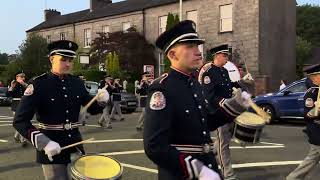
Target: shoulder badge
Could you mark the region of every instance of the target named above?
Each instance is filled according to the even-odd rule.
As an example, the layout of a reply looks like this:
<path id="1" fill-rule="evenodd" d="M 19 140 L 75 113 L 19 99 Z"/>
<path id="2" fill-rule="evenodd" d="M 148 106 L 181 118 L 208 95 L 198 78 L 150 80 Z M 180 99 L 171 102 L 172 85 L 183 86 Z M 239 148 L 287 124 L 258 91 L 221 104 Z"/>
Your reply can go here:
<path id="1" fill-rule="evenodd" d="M 150 105 L 150 109 L 155 110 L 161 110 L 165 108 L 166 106 L 166 101 L 165 97 L 162 92 L 158 91 L 157 91 L 153 93 L 151 97 L 149 105 Z"/>
<path id="2" fill-rule="evenodd" d="M 32 84 L 28 85 L 28 86 L 25 91 L 24 94 L 24 96 L 29 96 L 33 94 L 34 90 L 34 88 Z"/>
<path id="3" fill-rule="evenodd" d="M 305 106 L 308 107 L 313 107 L 314 106 L 314 102 L 312 98 L 307 98 L 305 102 Z"/>
<path id="4" fill-rule="evenodd" d="M 205 76 L 204 79 L 204 84 L 208 84 L 211 83 L 211 80 L 209 76 Z"/>

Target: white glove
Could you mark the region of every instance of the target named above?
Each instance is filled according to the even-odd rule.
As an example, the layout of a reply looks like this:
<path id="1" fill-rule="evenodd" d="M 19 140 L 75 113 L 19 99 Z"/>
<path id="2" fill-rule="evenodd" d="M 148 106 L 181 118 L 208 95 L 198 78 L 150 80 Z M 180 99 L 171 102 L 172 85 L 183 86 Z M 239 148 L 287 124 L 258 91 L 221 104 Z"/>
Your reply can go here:
<path id="1" fill-rule="evenodd" d="M 251 94 L 250 94 L 245 91 L 244 90 L 241 94 L 241 96 L 243 100 L 243 104 L 246 108 L 250 107 L 251 99 Z"/>
<path id="2" fill-rule="evenodd" d="M 44 148 L 45 154 L 49 157 L 47 158 L 51 161 L 53 161 L 53 158 L 51 158 L 55 155 L 60 154 L 61 150 L 61 148 L 59 144 L 53 141 L 49 141 L 49 142 Z"/>
<path id="3" fill-rule="evenodd" d="M 242 79 L 243 80 L 250 80 L 250 81 L 254 80 L 251 74 L 249 73 L 245 75 Z"/>
<path id="4" fill-rule="evenodd" d="M 98 95 L 97 100 L 98 102 L 102 102 L 107 103 L 109 99 L 109 92 L 108 94 L 107 90 L 103 89 L 98 89 Z"/>
<path id="5" fill-rule="evenodd" d="M 198 179 L 201 180 L 221 180 L 221 179 L 218 173 L 209 168 L 205 166 L 203 166 L 200 172 L 199 177 Z"/>

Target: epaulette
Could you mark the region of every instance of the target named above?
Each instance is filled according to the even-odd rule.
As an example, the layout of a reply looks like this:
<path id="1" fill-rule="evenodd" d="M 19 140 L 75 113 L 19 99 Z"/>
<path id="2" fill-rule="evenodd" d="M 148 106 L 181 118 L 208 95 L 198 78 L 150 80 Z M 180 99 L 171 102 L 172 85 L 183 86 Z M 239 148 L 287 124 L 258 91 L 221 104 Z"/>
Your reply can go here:
<path id="1" fill-rule="evenodd" d="M 152 83 L 153 84 L 163 84 L 166 79 L 167 79 L 168 75 L 168 73 L 165 73 L 163 74 L 159 77 L 155 79 Z"/>
<path id="2" fill-rule="evenodd" d="M 212 67 L 212 63 L 210 62 L 208 63 L 207 63 L 201 67 L 198 75 L 198 81 L 201 82 L 202 81 L 202 77 L 204 73 L 209 71 Z"/>

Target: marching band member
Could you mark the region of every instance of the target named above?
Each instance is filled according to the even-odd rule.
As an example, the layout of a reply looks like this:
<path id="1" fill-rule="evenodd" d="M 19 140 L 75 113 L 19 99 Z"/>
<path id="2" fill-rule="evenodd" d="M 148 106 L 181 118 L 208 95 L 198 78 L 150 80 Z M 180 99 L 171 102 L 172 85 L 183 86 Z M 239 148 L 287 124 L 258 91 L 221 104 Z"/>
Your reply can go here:
<path id="1" fill-rule="evenodd" d="M 224 44 L 213 48 L 210 51 L 214 56 L 212 61 L 204 65 L 200 70 L 198 79 L 202 86 L 204 90 L 204 94 L 206 99 L 208 99 L 210 105 L 211 111 L 213 111 L 220 106 L 222 101 L 226 98 L 232 98 L 233 87 L 240 88 L 239 82 L 231 82 L 228 72 L 223 66 L 227 63 L 229 55 L 230 55 L 228 45 Z M 217 139 L 214 144 L 215 149 L 217 152 L 217 158 L 221 167 L 222 172 L 225 180 L 236 180 L 237 177 L 232 168 L 231 155 L 229 147 L 232 136 L 232 129 L 235 123 L 231 122 L 222 126 L 217 129 Z M 251 74 L 249 73 L 243 77 L 243 80 L 253 80 Z"/>
<path id="2" fill-rule="evenodd" d="M 140 85 L 137 86 L 137 92 L 140 96 L 140 106 L 142 110 L 142 111 L 139 118 L 138 123 L 136 127 L 137 130 L 140 131 L 144 128 L 143 127 L 145 116 L 145 111 L 147 95 L 147 91 L 150 84 L 150 83 L 148 75 L 150 75 L 146 72 L 145 71 L 142 75 L 142 79 L 141 80 Z"/>
<path id="3" fill-rule="evenodd" d="M 78 45 L 73 42 L 64 40 L 53 42 L 48 45 L 49 55 L 49 59 L 52 65 L 51 72 L 43 74 L 33 79 L 25 91 L 20 104 L 16 112 L 13 123 L 14 128 L 23 136 L 29 140 L 36 147 L 36 152 L 37 162 L 42 164 L 43 172 L 46 180 L 68 180 L 67 168 L 67 164 L 70 163 L 70 154 L 78 151 L 85 152 L 81 145 L 61 151 L 61 147 L 81 141 L 82 138 L 78 128 L 82 124 L 78 122 L 80 107 L 85 105 L 92 99 L 86 90 L 83 81 L 77 77 L 73 76 L 69 74 L 72 68 L 72 62 L 75 56 Z M 106 90 L 100 92 L 96 102 L 87 109 L 90 114 L 96 114 L 101 113 L 108 96 Z M 39 123 L 37 128 L 30 122 L 36 112 Z"/>
<path id="4" fill-rule="evenodd" d="M 304 117 L 306 124 L 306 132 L 309 139 L 310 148 L 309 152 L 307 156 L 297 168 L 287 176 L 286 180 L 303 180 L 311 170 L 315 168 L 319 162 L 320 158 L 320 119 L 319 98 L 320 76 L 320 63 L 312 66 L 307 67 L 304 71 L 308 77 L 306 81 L 306 85 L 308 89 L 304 96 L 305 105 L 304 110 Z"/>
<path id="5" fill-rule="evenodd" d="M 199 38 L 193 21 L 186 20 L 179 23 L 159 36 L 156 42 L 157 47 L 164 51 L 171 63 L 171 69 L 168 74 L 165 74 L 153 81 L 149 88 L 147 101 L 144 134 L 144 147 L 146 155 L 158 166 L 159 173 L 158 174 L 159 180 L 183 180 L 188 179 L 211 180 L 221 180 L 218 168 L 213 151 L 212 141 L 210 135 L 210 131 L 214 130 L 218 127 L 230 121 L 246 109 L 249 105 L 247 96 L 239 90 L 234 97 L 227 99 L 222 102 L 222 106 L 213 112 L 208 112 L 207 109 L 208 104 L 202 93 L 202 87 L 192 73 L 197 69 L 200 68 L 203 62 L 198 46 L 199 44 L 203 44 L 204 40 Z"/>
<path id="6" fill-rule="evenodd" d="M 29 84 L 25 83 L 25 74 L 23 73 L 19 73 L 16 75 L 16 79 L 12 81 L 7 93 L 8 96 L 13 98 L 12 99 L 11 109 L 13 113 L 13 115 L 14 115 L 23 95 L 25 90 L 28 85 Z M 14 138 L 16 142 L 18 142 L 22 143 L 22 145 L 24 148 L 27 144 L 27 142 L 25 138 L 18 133 L 18 131 L 15 131 Z"/>

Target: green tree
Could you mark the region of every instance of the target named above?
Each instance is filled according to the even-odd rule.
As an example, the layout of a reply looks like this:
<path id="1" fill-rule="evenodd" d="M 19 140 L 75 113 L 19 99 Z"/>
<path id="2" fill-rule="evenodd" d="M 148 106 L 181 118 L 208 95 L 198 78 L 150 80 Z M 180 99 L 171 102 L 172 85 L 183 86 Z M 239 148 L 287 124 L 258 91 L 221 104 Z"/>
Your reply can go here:
<path id="1" fill-rule="evenodd" d="M 22 72 L 23 71 L 26 75 L 28 79 L 39 75 L 43 73 L 48 71 L 50 67 L 50 64 L 47 55 L 48 55 L 47 48 L 47 44 L 46 39 L 38 35 L 32 34 L 19 46 L 19 52 L 15 58 L 8 65 L 5 71 L 1 73 L 1 79 L 7 82 L 11 81 L 16 76 L 14 75 L 18 72 Z"/>
<path id="2" fill-rule="evenodd" d="M 305 40 L 301 37 L 298 36 L 297 38 L 296 45 L 296 50 L 297 54 L 296 61 L 296 74 L 298 78 L 302 78 L 303 76 L 303 68 L 305 60 L 309 58 L 311 55 L 312 44 L 306 40 Z"/>
<path id="3" fill-rule="evenodd" d="M 91 52 L 92 56 L 89 62 L 96 62 L 105 63 L 107 57 L 110 52 L 115 52 L 118 57 L 119 65 L 120 69 L 121 69 L 119 77 L 124 78 L 129 81 L 133 81 L 140 78 L 140 74 L 142 73 L 143 69 L 143 65 L 147 64 L 150 65 L 155 65 L 156 59 L 154 53 L 155 47 L 147 41 L 141 33 L 137 31 L 135 27 L 130 27 L 126 33 L 120 31 L 109 33 L 98 33 L 99 36 L 93 41 Z M 108 69 L 108 65 L 105 64 L 106 69 Z M 109 74 L 109 72 L 106 73 Z"/>
<path id="4" fill-rule="evenodd" d="M 297 35 L 311 43 L 314 47 L 320 47 L 320 7 L 318 6 L 306 4 L 308 5 L 298 6 L 297 7 L 297 18 L 296 16 L 297 23 L 297 27 L 296 31 Z"/>
<path id="5" fill-rule="evenodd" d="M 40 36 L 35 34 L 31 34 L 22 44 L 19 48 L 20 52 L 19 56 L 20 62 L 18 63 L 20 66 L 20 71 L 23 71 L 26 75 L 29 78 L 37 76 L 43 73 L 48 71 L 50 68 L 50 64 L 48 59 L 47 40 Z"/>
<path id="6" fill-rule="evenodd" d="M 106 61 L 105 63 L 106 67 L 105 67 L 107 71 L 107 74 L 113 77 L 121 77 L 122 74 L 121 71 L 119 63 L 119 56 L 115 53 L 117 52 L 109 52 L 107 56 L 106 57 Z"/>
<path id="7" fill-rule="evenodd" d="M 169 12 L 167 17 L 167 21 L 166 30 L 168 30 L 172 28 L 172 27 L 178 23 L 179 23 L 180 19 L 179 21 L 179 17 L 176 13 L 176 15 L 173 15 L 173 14 Z M 164 72 L 168 72 L 170 68 L 171 62 L 170 64 L 170 60 L 166 57 L 168 56 L 165 56 L 163 62 L 164 60 Z"/>
<path id="8" fill-rule="evenodd" d="M 7 65 L 9 63 L 8 60 L 8 54 L 4 53 L 0 53 L 0 65 Z"/>

